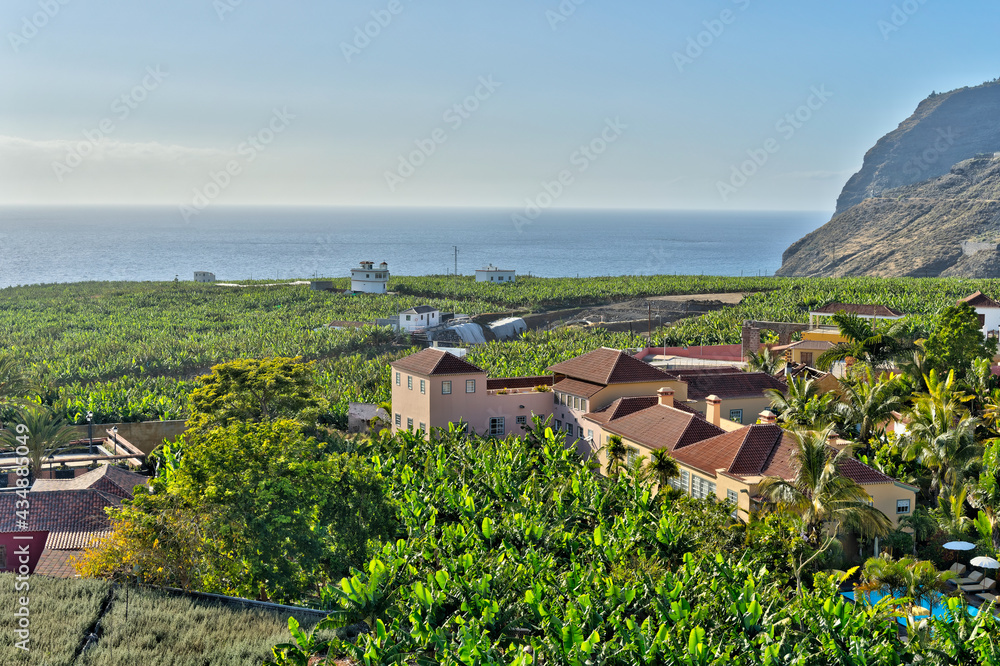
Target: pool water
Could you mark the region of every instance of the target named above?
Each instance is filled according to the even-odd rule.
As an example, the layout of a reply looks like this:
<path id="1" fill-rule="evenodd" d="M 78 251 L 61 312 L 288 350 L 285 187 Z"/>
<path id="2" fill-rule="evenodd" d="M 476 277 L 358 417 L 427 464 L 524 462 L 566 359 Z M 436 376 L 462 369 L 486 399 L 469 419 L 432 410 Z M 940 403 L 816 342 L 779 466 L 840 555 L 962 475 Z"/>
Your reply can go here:
<path id="1" fill-rule="evenodd" d="M 941 602 L 941 598 L 939 595 L 934 597 L 934 603 L 929 608 L 933 617 L 937 619 L 948 620 L 947 606 Z M 878 602 L 887 595 L 877 592 L 871 592 L 868 596 L 873 604 Z M 853 602 L 855 599 L 855 595 L 853 591 L 841 593 Z M 973 616 L 978 615 L 978 610 L 970 605 L 967 611 Z M 926 598 L 916 604 L 928 608 Z M 899 618 L 898 622 L 905 626 L 906 622 L 906 618 Z M 918 618 L 923 617 L 927 616 L 918 616 Z"/>

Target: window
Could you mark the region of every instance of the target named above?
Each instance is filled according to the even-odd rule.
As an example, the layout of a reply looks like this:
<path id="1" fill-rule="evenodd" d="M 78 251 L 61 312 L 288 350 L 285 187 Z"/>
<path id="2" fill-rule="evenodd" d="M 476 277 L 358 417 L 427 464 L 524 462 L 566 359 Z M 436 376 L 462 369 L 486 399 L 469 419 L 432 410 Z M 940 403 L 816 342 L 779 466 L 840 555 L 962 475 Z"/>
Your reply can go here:
<path id="1" fill-rule="evenodd" d="M 578 397 L 574 397 L 573 401 L 574 405 L 573 404 L 574 409 L 579 410 L 581 407 L 581 399 Z"/>
<path id="2" fill-rule="evenodd" d="M 411 321 L 411 315 L 406 315 L 406 321 Z"/>
<path id="3" fill-rule="evenodd" d="M 735 505 L 738 504 L 738 492 L 732 489 L 727 489 L 727 501 Z"/>
<path id="4" fill-rule="evenodd" d="M 557 419 L 555 422 L 556 427 L 556 431 L 558 431 L 562 429 L 562 421 Z"/>
<path id="5" fill-rule="evenodd" d="M 407 385 L 408 385 L 408 389 L 411 390 L 413 389 L 413 378 L 412 376 L 408 376 L 408 380 Z"/>
<path id="6" fill-rule="evenodd" d="M 397 386 L 401 385 L 401 373 L 396 371 L 395 376 L 395 382 Z"/>
<path id="7" fill-rule="evenodd" d="M 801 363 L 811 366 L 813 363 L 813 352 L 801 352 L 800 359 Z"/>
<path id="8" fill-rule="evenodd" d="M 729 415 L 729 420 L 738 423 L 743 424 L 743 409 L 731 409 Z"/>
<path id="9" fill-rule="evenodd" d="M 426 381 L 422 379 L 420 381 L 420 393 L 422 394 L 426 394 Z"/>
<path id="10" fill-rule="evenodd" d="M 675 477 L 669 481 L 669 485 L 675 489 L 688 493 L 690 485 L 690 475 L 688 471 L 682 469 L 679 477 Z"/>
<path id="11" fill-rule="evenodd" d="M 584 436 L 584 430 L 582 426 L 581 425 L 578 429 L 578 437 L 583 438 Z"/>
<path id="12" fill-rule="evenodd" d="M 441 387 L 442 395 L 450 395 L 452 392 L 452 381 L 443 381 Z"/>
<path id="13" fill-rule="evenodd" d="M 627 451 L 626 461 L 629 466 L 632 466 L 639 457 L 639 451 L 632 447 L 628 447 L 628 453 Z"/>
<path id="14" fill-rule="evenodd" d="M 906 514 L 910 513 L 910 499 L 904 500 L 897 500 L 896 513 L 899 514 Z"/>
<path id="15" fill-rule="evenodd" d="M 490 419 L 490 436 L 501 437 L 505 435 L 505 417 L 494 417 Z"/>
<path id="16" fill-rule="evenodd" d="M 401 414 L 397 413 L 395 415 L 395 426 L 400 428 L 401 424 L 401 418 L 402 420 Z"/>
<path id="17" fill-rule="evenodd" d="M 554 400 L 554 404 L 559 404 L 560 402 L 560 395 L 557 391 L 553 393 Z"/>
<path id="18" fill-rule="evenodd" d="M 692 496 L 699 499 L 703 499 L 715 496 L 716 488 L 716 484 L 695 475 L 692 480 Z"/>
<path id="19" fill-rule="evenodd" d="M 476 393 L 476 380 L 471 379 L 466 381 L 466 393 Z"/>
<path id="20" fill-rule="evenodd" d="M 574 424 L 570 422 L 566 422 L 566 432 L 571 436 L 573 435 L 574 429 Z"/>
<path id="21" fill-rule="evenodd" d="M 426 424 L 422 422 L 419 425 L 419 429 L 421 433 L 426 433 Z"/>
<path id="22" fill-rule="evenodd" d="M 527 417 L 523 415 L 516 417 L 516 424 L 521 425 L 526 425 L 527 423 Z"/>
<path id="23" fill-rule="evenodd" d="M 411 431 L 413 430 L 413 419 L 411 418 L 407 418 L 407 429 Z"/>
<path id="24" fill-rule="evenodd" d="M 592 441 L 594 437 L 593 432 L 592 430 L 588 429 L 587 432 L 587 440 L 588 440 Z"/>

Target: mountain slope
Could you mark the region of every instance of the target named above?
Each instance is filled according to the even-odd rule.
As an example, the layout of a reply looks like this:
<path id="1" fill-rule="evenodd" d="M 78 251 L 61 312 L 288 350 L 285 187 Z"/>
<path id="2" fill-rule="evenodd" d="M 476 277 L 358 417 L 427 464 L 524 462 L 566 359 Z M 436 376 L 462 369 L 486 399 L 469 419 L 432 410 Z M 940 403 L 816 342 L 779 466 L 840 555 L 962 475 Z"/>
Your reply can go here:
<path id="1" fill-rule="evenodd" d="M 776 275 L 791 276 L 845 276 L 850 275 L 999 277 L 1000 271 L 1000 159 L 989 156 L 974 158 L 954 165 L 945 175 L 916 184 L 885 191 L 878 197 L 868 198 L 837 215 L 827 224 L 793 244 L 783 255 L 783 265 Z"/>

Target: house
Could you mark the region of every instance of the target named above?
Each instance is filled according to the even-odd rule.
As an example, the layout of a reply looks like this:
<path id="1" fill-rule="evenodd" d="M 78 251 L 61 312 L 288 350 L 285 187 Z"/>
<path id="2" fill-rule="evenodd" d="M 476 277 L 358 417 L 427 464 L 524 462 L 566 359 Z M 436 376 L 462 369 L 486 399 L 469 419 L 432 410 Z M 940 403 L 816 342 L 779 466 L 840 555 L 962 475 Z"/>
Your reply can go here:
<path id="1" fill-rule="evenodd" d="M 148 478 L 111 465 L 103 465 L 73 479 L 36 479 L 29 495 L 31 503 L 26 526 L 29 530 L 48 531 L 48 537 L 36 570 L 38 574 L 71 577 L 76 575 L 69 560 L 110 533 L 111 527 L 105 508 L 122 506 L 122 500 L 132 498 L 135 487 L 147 484 Z M 0 492 L 0 531 L 13 531 L 20 528 L 17 524 L 15 504 L 20 498 L 13 491 Z"/>
<path id="2" fill-rule="evenodd" d="M 516 282 L 516 271 L 512 270 L 499 269 L 490 264 L 488 267 L 476 270 L 476 282 L 482 282 L 501 283 L 506 284 Z"/>
<path id="3" fill-rule="evenodd" d="M 769 389 L 775 389 L 782 393 L 787 393 L 787 384 L 766 372 L 746 372 L 734 367 L 721 367 L 717 368 L 674 368 L 668 372 L 685 384 L 684 394 L 680 399 L 703 415 L 707 413 L 707 400 L 711 395 L 720 400 L 719 411 L 728 421 L 738 424 L 744 424 L 756 419 L 756 415 L 770 407 L 771 399 L 764 393 Z"/>
<path id="4" fill-rule="evenodd" d="M 430 306 L 423 305 L 417 306 L 401 312 L 399 316 L 399 326 L 400 330 L 408 332 L 413 332 L 437 326 L 441 323 L 441 312 L 437 309 Z"/>
<path id="5" fill-rule="evenodd" d="M 216 277 L 214 273 L 202 271 L 195 271 L 194 274 L 194 281 L 200 283 L 213 283 L 216 281 Z"/>
<path id="6" fill-rule="evenodd" d="M 374 262 L 368 261 L 362 261 L 359 268 L 351 268 L 351 291 L 357 293 L 382 294 L 387 293 L 387 283 L 390 276 L 387 263 L 383 262 L 376 268 Z"/>
<path id="7" fill-rule="evenodd" d="M 984 334 L 988 337 L 996 337 L 1000 336 L 1000 303 L 985 295 L 981 291 L 977 291 L 971 295 L 958 301 L 958 304 L 967 304 L 974 308 L 978 316 L 980 325 Z"/>
<path id="8" fill-rule="evenodd" d="M 807 338 L 787 345 L 774 346 L 769 349 L 775 354 L 783 354 L 787 363 L 813 367 L 820 356 L 835 345 L 829 340 L 816 340 Z M 808 332 L 802 334 L 806 336 Z"/>

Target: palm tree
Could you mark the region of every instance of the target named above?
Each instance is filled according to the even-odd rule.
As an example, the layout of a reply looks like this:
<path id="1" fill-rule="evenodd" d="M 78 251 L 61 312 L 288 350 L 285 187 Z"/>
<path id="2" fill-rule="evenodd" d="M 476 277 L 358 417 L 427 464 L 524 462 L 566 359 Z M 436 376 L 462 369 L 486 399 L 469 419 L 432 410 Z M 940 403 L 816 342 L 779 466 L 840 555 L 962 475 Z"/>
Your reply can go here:
<path id="1" fill-rule="evenodd" d="M 990 539 L 996 553 L 1000 554 L 1000 440 L 994 440 L 986 449 L 983 458 L 983 470 L 969 497 L 969 503 L 980 512 L 982 518 L 986 520 L 984 530 L 988 528 L 990 532 Z"/>
<path id="2" fill-rule="evenodd" d="M 962 487 L 957 494 L 941 495 L 937 498 L 938 507 L 930 509 L 930 514 L 937 522 L 939 530 L 954 540 L 963 540 L 968 532 L 972 521 L 965 513 L 965 506 L 967 494 L 967 487 Z"/>
<path id="3" fill-rule="evenodd" d="M 825 427 L 831 423 L 836 413 L 836 396 L 831 393 L 820 395 L 814 380 L 799 376 L 789 379 L 787 386 L 787 394 L 777 389 L 766 389 L 765 394 L 771 401 L 771 408 L 777 415 L 779 422 L 789 425 L 815 429 Z"/>
<path id="4" fill-rule="evenodd" d="M 622 438 L 617 435 L 610 435 L 604 448 L 607 458 L 607 471 L 610 476 L 616 476 L 624 469 L 628 454 L 629 448 L 623 442 Z"/>
<path id="5" fill-rule="evenodd" d="M 20 433 L 16 429 L 0 432 L 0 438 L 12 447 L 26 446 L 28 450 L 27 458 L 29 459 L 32 475 L 36 477 L 42 469 L 43 460 L 52 456 L 79 438 L 75 430 L 60 417 L 41 406 L 27 409 L 19 410 L 20 424 L 26 428 L 26 432 Z"/>
<path id="6" fill-rule="evenodd" d="M 821 431 L 791 431 L 796 448 L 793 454 L 795 477 L 790 480 L 773 477 L 766 478 L 758 485 L 758 493 L 783 509 L 797 514 L 804 523 L 806 540 L 815 548 L 819 548 L 823 538 L 823 527 L 827 524 L 842 525 L 866 537 L 885 536 L 893 524 L 883 513 L 869 504 L 871 498 L 861 486 L 841 473 L 840 467 L 850 456 L 850 447 L 837 451 L 827 445 L 831 428 Z"/>
<path id="7" fill-rule="evenodd" d="M 35 394 L 36 390 L 34 385 L 15 360 L 9 356 L 3 355 L 0 358 L 0 405 L 25 405 L 24 398 Z"/>
<path id="8" fill-rule="evenodd" d="M 651 455 L 651 460 L 647 463 L 646 468 L 658 485 L 658 494 L 666 491 L 669 487 L 669 482 L 680 475 L 681 470 L 677 462 L 673 458 L 667 449 L 655 449 Z"/>
<path id="9" fill-rule="evenodd" d="M 913 531 L 914 545 L 914 554 L 916 551 L 917 542 L 926 542 L 938 531 L 938 522 L 931 513 L 925 506 L 921 505 L 915 508 L 911 513 L 900 517 L 898 521 L 899 528 L 908 528 Z"/>
<path id="10" fill-rule="evenodd" d="M 947 582 L 957 577 L 950 571 L 939 571 L 932 562 L 915 560 L 911 558 L 903 558 L 895 560 L 888 556 L 872 557 L 865 563 L 863 571 L 863 582 L 858 588 L 864 592 L 881 591 L 895 597 L 905 597 L 909 599 L 907 606 L 907 616 L 912 619 L 914 607 L 922 601 L 927 601 L 928 606 L 933 606 L 933 597 L 948 590 Z"/>
<path id="11" fill-rule="evenodd" d="M 909 345 L 903 342 L 905 335 L 901 322 L 896 322 L 883 328 L 867 319 L 841 311 L 831 317 L 839 328 L 840 335 L 847 341 L 838 343 L 823 353 L 817 360 L 817 368 L 826 371 L 836 362 L 852 359 L 871 368 L 887 368 L 908 349 Z"/>
<path id="12" fill-rule="evenodd" d="M 899 366 L 903 373 L 911 379 L 915 392 L 926 391 L 925 377 L 929 374 L 933 367 L 928 360 L 923 347 L 924 340 L 918 340 L 914 342 L 914 347 L 901 356 Z"/>
<path id="13" fill-rule="evenodd" d="M 753 352 L 748 353 L 746 360 L 746 370 L 750 372 L 766 372 L 767 374 L 774 375 L 786 366 L 784 356 L 776 355 L 768 348 L 766 348 L 759 353 Z"/>
<path id="14" fill-rule="evenodd" d="M 879 425 L 891 419 L 894 413 L 903 409 L 904 402 L 902 396 L 903 388 L 895 376 L 891 376 L 887 381 L 880 381 L 870 368 L 865 368 L 861 376 L 852 381 L 841 380 L 841 390 L 844 398 L 837 406 L 841 422 L 853 430 L 856 440 L 866 451 L 870 451 L 870 441 Z"/>
<path id="15" fill-rule="evenodd" d="M 932 370 L 925 378 L 928 391 L 915 397 L 913 407 L 909 413 L 910 421 L 904 441 L 903 454 L 909 460 L 915 459 L 931 472 L 931 491 L 938 495 L 945 493 L 959 485 L 963 479 L 975 470 L 982 448 L 976 444 L 975 432 L 980 420 L 971 416 L 964 404 L 972 398 L 957 390 L 955 383 L 955 374 L 952 369 L 945 380 L 938 379 L 936 371 Z"/>

